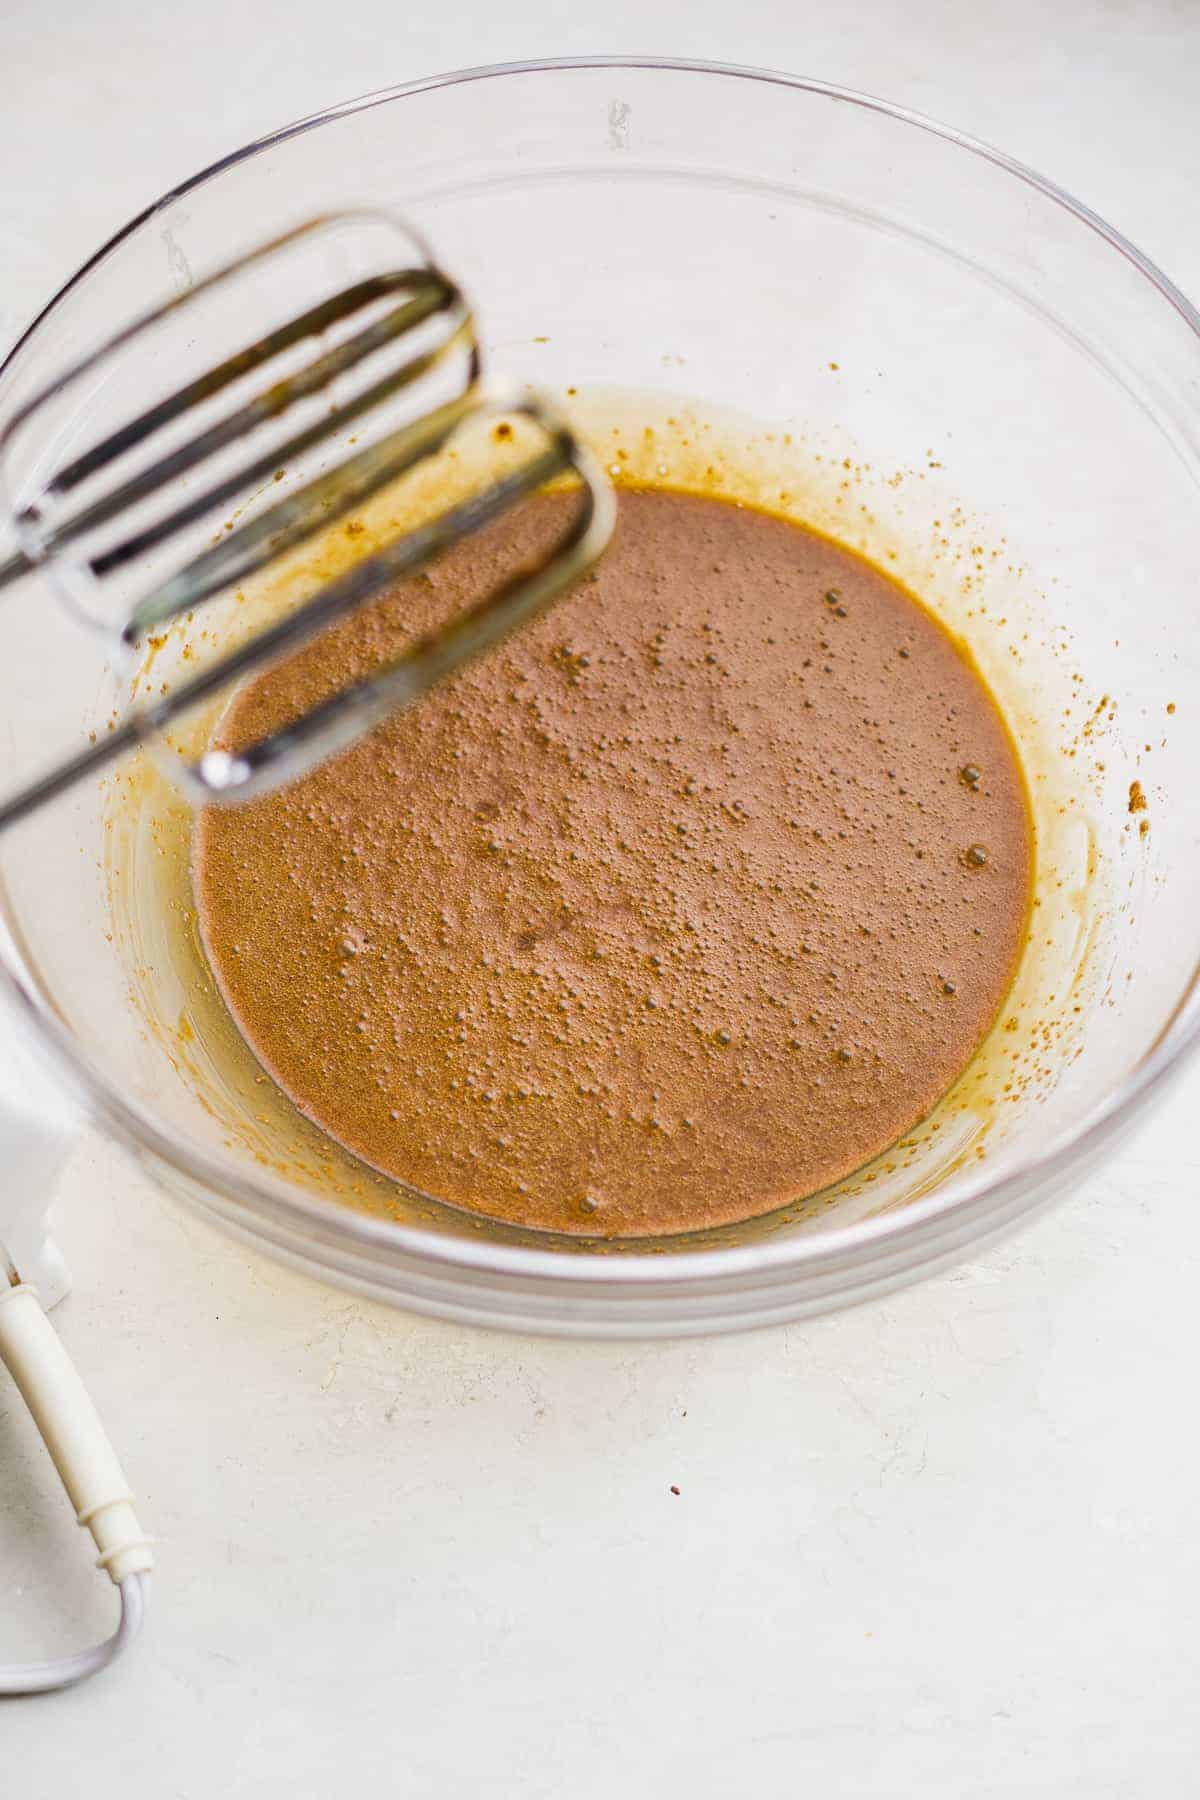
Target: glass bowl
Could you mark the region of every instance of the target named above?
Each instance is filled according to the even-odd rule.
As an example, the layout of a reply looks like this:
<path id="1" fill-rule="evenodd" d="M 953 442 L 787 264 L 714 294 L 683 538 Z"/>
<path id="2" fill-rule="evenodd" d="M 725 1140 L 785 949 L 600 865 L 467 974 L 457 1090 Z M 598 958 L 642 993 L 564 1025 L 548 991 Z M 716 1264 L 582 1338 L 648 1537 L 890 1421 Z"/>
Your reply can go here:
<path id="1" fill-rule="evenodd" d="M 768 502 L 832 532 L 900 575 L 969 642 L 1006 709 L 1026 761 L 1039 829 L 1038 905 L 1018 986 L 975 1066 L 911 1142 L 829 1193 L 738 1229 L 654 1243 L 590 1243 L 509 1231 L 379 1183 L 319 1142 L 287 1139 L 283 1109 L 202 1009 L 203 968 L 187 948 L 186 823 L 138 772 L 69 795 L 0 841 L 5 980 L 63 1079 L 166 1187 L 279 1256 L 383 1299 L 476 1323 L 595 1335 L 650 1335 L 759 1326 L 882 1292 L 981 1243 L 1077 1182 L 1161 1088 L 1196 1040 L 1200 813 L 1193 602 L 1200 557 L 1200 318 L 1157 269 L 1087 209 L 1012 160 L 896 107 L 812 81 L 711 65 L 596 59 L 467 71 L 342 105 L 245 148 L 165 197 L 97 254 L 44 310 L 0 371 L 4 415 L 115 325 L 256 240 L 315 211 L 355 204 L 393 207 L 423 230 L 476 299 L 492 360 L 509 375 L 559 392 L 620 467 Z M 128 686 L 37 582 L 0 610 L 0 708 L 12 785 L 128 702 Z M 78 400 L 84 411 L 113 403 L 103 389 Z"/>

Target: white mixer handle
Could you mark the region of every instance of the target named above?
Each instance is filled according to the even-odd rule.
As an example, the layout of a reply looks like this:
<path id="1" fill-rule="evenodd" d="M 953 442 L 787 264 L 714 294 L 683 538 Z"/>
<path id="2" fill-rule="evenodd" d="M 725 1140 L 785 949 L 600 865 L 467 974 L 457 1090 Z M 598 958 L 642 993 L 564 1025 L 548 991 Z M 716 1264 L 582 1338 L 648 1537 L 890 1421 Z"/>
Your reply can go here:
<path id="1" fill-rule="evenodd" d="M 24 1398 L 56 1466 L 80 1524 L 91 1530 L 100 1563 L 120 1590 L 122 1615 L 117 1633 L 104 1644 L 57 1662 L 0 1668 L 0 1696 L 44 1692 L 74 1684 L 107 1665 L 139 1629 L 153 1556 L 133 1510 L 129 1487 L 92 1402 L 44 1308 L 61 1300 L 69 1285 L 65 1268 L 46 1227 L 46 1209 L 82 1122 L 79 1114 L 24 1043 L 17 1019 L 0 1012 L 0 1154 L 4 1163 L 0 1190 L 0 1357 Z"/>

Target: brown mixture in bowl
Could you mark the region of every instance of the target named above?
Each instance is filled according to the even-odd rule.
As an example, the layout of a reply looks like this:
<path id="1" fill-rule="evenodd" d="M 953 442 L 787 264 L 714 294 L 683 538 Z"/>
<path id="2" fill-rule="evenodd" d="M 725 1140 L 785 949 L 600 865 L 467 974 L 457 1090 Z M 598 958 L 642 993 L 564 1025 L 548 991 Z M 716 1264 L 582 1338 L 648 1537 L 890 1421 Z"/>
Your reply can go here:
<path id="1" fill-rule="evenodd" d="M 713 499 L 654 489 L 622 493 L 616 540 L 596 575 L 531 628 L 287 792 L 199 818 L 193 870 L 207 954 L 230 1009 L 257 1057 L 303 1113 L 375 1168 L 456 1206 L 538 1228 L 609 1236 L 671 1233 L 741 1220 L 798 1199 L 852 1171 L 908 1131 L 954 1083 L 991 1025 L 1015 972 L 1027 925 L 1034 845 L 1023 778 L 1005 725 L 971 661 L 914 598 L 854 554 L 783 519 Z M 565 497 L 538 500 L 239 692 L 218 742 L 248 742 L 386 660 L 560 530 Z"/>

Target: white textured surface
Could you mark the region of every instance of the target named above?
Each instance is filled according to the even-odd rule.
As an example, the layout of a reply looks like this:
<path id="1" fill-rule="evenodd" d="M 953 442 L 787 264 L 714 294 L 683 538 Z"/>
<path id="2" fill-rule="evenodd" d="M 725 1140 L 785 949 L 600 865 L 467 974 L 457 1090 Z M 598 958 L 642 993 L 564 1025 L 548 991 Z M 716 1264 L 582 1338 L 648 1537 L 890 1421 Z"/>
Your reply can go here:
<path id="1" fill-rule="evenodd" d="M 1194 1424 L 1200 1248 L 1194 1072 L 1131 1148 L 1057 1213 L 975 1265 L 863 1312 L 752 1337 L 639 1348 L 494 1337 L 375 1309 L 280 1270 L 168 1208 L 109 1146 L 88 1141 L 72 1163 L 61 1208 L 76 1290 L 56 1318 L 92 1387 L 160 1547 L 157 1595 L 144 1645 L 88 1690 L 5 1707 L 0 1723 L 5 1790 L 56 1800 L 80 1791 L 132 1800 L 254 1800 L 396 1791 L 412 1796 L 828 1796 L 844 1800 L 1179 1797 L 1196 1793 L 1200 1460 Z M 98 239 L 170 182 L 262 129 L 352 93 L 468 61 L 629 48 L 787 66 L 886 94 L 991 138 L 1054 175 L 1126 230 L 1192 293 L 1200 292 L 1200 238 L 1195 199 L 1200 12 L 1193 0 L 868 0 L 852 8 L 784 8 L 775 0 L 608 0 L 603 9 L 508 0 L 424 13 L 367 0 L 147 7 L 138 0 L 7 0 L 0 26 L 0 337 L 9 337 Z M 0 1658 L 51 1654 L 109 1630 L 110 1601 L 9 1387 L 0 1389 Z"/>

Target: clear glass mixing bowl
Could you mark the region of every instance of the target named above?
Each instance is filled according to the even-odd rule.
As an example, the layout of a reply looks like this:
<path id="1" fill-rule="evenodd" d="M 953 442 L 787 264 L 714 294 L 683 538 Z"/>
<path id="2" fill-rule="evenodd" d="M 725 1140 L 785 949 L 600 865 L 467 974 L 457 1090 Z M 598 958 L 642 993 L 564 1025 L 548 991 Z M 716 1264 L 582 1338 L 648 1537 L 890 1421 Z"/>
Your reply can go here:
<path id="1" fill-rule="evenodd" d="M 174 1004 L 188 1001 L 165 940 L 113 927 L 112 784 L 76 792 L 0 841 L 8 987 L 93 1115 L 173 1190 L 249 1237 L 320 1274 L 418 1309 L 509 1327 L 629 1335 L 735 1328 L 795 1317 L 879 1292 L 988 1238 L 1078 1179 L 1143 1108 L 1196 1039 L 1200 836 L 1194 602 L 1200 558 L 1200 318 L 1164 277 L 1087 209 L 1011 160 L 899 109 L 811 81 L 712 66 L 599 60 L 471 71 L 346 104 L 248 147 L 176 190 L 122 232 L 59 293 L 8 358 L 0 382 L 4 414 L 118 322 L 279 226 L 326 207 L 384 203 L 421 226 L 476 299 L 494 361 L 510 375 L 586 399 L 617 387 L 634 396 L 612 418 L 655 417 L 668 472 L 703 446 L 718 486 L 790 506 L 900 571 L 971 642 L 1009 711 L 1029 766 L 1039 823 L 1039 898 L 1025 975 L 978 1070 L 910 1148 L 822 1198 L 738 1231 L 631 1248 L 521 1236 L 406 1195 L 348 1194 L 346 1172 L 230 1124 Z M 13 785 L 124 702 L 120 685 L 98 666 L 96 646 L 38 582 L 0 608 L 0 710 Z M 125 877 L 145 902 L 162 848 L 152 829 L 124 840 Z M 85 410 L 112 403 L 102 389 L 80 398 Z"/>

